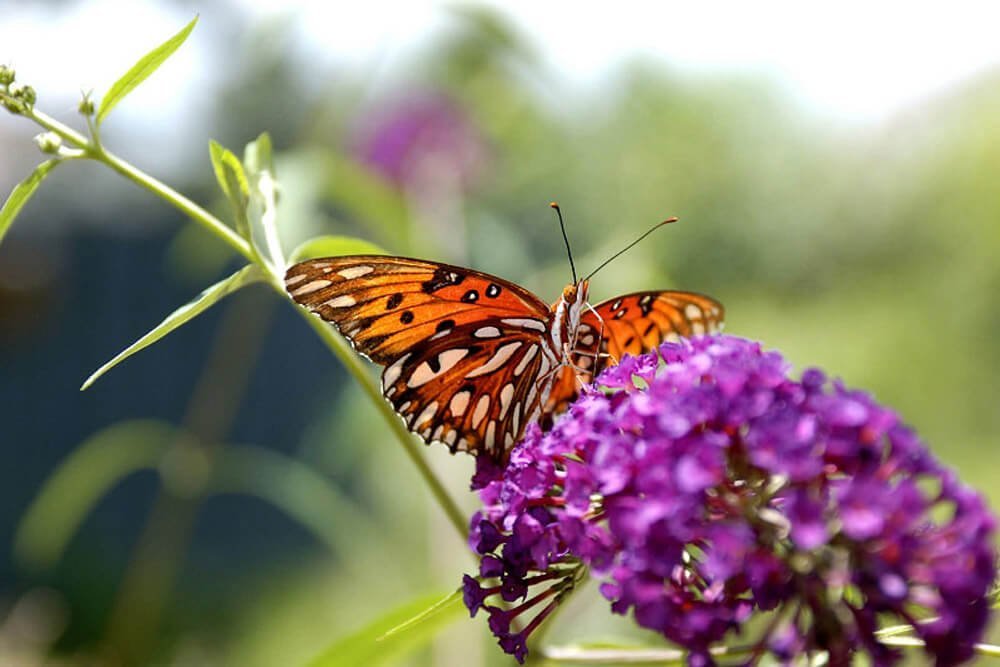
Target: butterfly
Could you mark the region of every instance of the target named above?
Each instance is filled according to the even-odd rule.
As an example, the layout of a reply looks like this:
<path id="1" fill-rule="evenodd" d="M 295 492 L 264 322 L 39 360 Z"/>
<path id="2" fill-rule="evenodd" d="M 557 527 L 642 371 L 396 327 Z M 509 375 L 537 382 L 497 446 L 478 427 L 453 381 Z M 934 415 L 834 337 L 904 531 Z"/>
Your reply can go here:
<path id="1" fill-rule="evenodd" d="M 313 259 L 290 266 L 284 281 L 291 298 L 328 322 L 334 324 L 360 354 L 385 367 L 380 378 L 383 394 L 410 429 L 427 442 L 444 442 L 454 452 L 465 451 L 503 461 L 529 423 L 558 414 L 577 396 L 580 387 L 625 354 L 637 355 L 651 350 L 664 341 L 718 331 L 723 324 L 723 305 L 708 296 L 682 291 L 649 291 L 627 294 L 592 306 L 588 304 L 589 279 L 574 280 L 551 306 L 526 289 L 504 279 L 467 268 L 418 259 L 376 255 L 358 255 Z"/>

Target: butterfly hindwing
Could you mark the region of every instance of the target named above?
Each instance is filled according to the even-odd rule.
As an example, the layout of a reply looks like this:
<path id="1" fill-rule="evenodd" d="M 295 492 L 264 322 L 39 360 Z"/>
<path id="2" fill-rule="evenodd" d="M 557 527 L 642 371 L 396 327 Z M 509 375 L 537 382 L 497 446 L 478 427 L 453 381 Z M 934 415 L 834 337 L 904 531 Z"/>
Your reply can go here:
<path id="1" fill-rule="evenodd" d="M 678 291 L 649 291 L 633 293 L 607 300 L 584 312 L 578 332 L 573 358 L 574 364 L 593 376 L 609 365 L 615 364 L 624 354 L 637 355 L 649 352 L 665 341 L 675 342 L 679 338 L 718 332 L 723 324 L 724 310 L 720 303 L 711 298 L 697 293 Z"/>
<path id="2" fill-rule="evenodd" d="M 541 398 L 539 378 L 552 366 L 551 353 L 536 330 L 519 326 L 506 326 L 498 320 L 491 323 L 470 323 L 456 328 L 450 335 L 432 340 L 404 355 L 386 368 L 382 377 L 383 392 L 410 428 L 427 441 L 442 441 L 454 451 L 482 452 L 500 459 L 521 435 L 525 425 L 537 417 Z"/>
<path id="3" fill-rule="evenodd" d="M 680 291 L 648 291 L 632 293 L 604 301 L 583 312 L 570 356 L 574 368 L 564 368 L 552 389 L 547 407 L 547 412 L 559 413 L 575 398 L 581 386 L 592 381 L 595 376 L 610 365 L 615 365 L 624 354 L 637 355 L 649 352 L 665 341 L 675 341 L 682 337 L 719 332 L 723 324 L 724 312 L 723 305 L 711 298 L 697 293 Z"/>

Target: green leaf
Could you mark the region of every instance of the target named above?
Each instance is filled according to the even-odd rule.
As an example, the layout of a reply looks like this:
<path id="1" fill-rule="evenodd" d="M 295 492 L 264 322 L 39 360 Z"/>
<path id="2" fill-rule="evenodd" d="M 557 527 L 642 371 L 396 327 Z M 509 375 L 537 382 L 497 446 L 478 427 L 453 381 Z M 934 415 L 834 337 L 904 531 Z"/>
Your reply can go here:
<path id="1" fill-rule="evenodd" d="M 61 162 L 57 158 L 42 163 L 24 180 L 15 186 L 0 211 L 0 243 L 16 217 L 44 179 L 54 167 Z"/>
<path id="2" fill-rule="evenodd" d="M 274 174 L 271 139 L 268 133 L 264 132 L 254 141 L 247 144 L 244 151 L 244 163 L 249 173 L 253 175 L 266 171 Z"/>
<path id="3" fill-rule="evenodd" d="M 250 197 L 250 186 L 243 167 L 236 155 L 212 139 L 210 143 L 210 157 L 218 183 L 229 201 L 233 211 L 236 229 L 243 238 L 250 240 L 250 228 L 247 210 Z"/>
<path id="4" fill-rule="evenodd" d="M 451 593 L 446 596 L 438 593 L 420 597 L 392 610 L 352 633 L 343 637 L 335 642 L 309 663 L 310 667 L 354 667 L 358 665 L 375 666 L 406 654 L 426 644 L 442 629 L 462 616 L 461 594 Z"/>
<path id="5" fill-rule="evenodd" d="M 289 261 L 296 262 L 319 257 L 327 257 L 360 254 L 375 254 L 380 255 L 389 253 L 378 245 L 366 240 L 353 237 L 332 235 L 314 237 L 300 245 L 290 254 Z"/>
<path id="6" fill-rule="evenodd" d="M 277 206 L 278 188 L 271 171 L 264 170 L 254 174 L 252 184 L 248 209 L 248 215 L 250 222 L 251 240 L 259 255 L 265 259 L 268 265 L 280 282 L 283 272 L 285 261 L 277 229 Z"/>
<path id="7" fill-rule="evenodd" d="M 460 588 L 419 613 L 413 617 L 394 627 L 376 638 L 377 641 L 384 641 L 400 633 L 408 631 L 412 628 L 431 619 L 436 615 L 448 610 L 450 606 L 455 605 L 458 601 L 463 599 L 463 590 Z"/>
<path id="8" fill-rule="evenodd" d="M 221 299 L 245 286 L 264 279 L 260 269 L 255 265 L 248 265 L 227 278 L 207 288 L 194 299 L 169 315 L 156 327 L 102 366 L 86 380 L 81 387 L 81 391 L 87 389 L 102 375 L 125 359 L 154 343 L 203 312 Z"/>
<path id="9" fill-rule="evenodd" d="M 157 467 L 175 433 L 174 426 L 157 421 L 144 420 L 119 423 L 96 433 L 84 441 L 61 463 L 44 483 L 22 517 L 14 538 L 14 557 L 22 566 L 34 568 L 49 568 L 59 560 L 70 540 L 93 507 L 120 481 L 132 473 Z"/>
<path id="10" fill-rule="evenodd" d="M 198 20 L 197 16 L 180 31 L 172 37 L 142 57 L 132 68 L 116 81 L 102 99 L 96 117 L 96 121 L 99 125 L 108 113 L 124 98 L 147 78 L 181 46 L 194 28 Z"/>
<path id="11" fill-rule="evenodd" d="M 244 150 L 244 159 L 251 183 L 250 198 L 248 214 L 250 219 L 251 239 L 261 256 L 266 258 L 279 281 L 285 265 L 285 261 L 277 228 L 277 207 L 279 192 L 273 165 L 271 138 L 265 131 L 254 141 L 247 144 Z"/>

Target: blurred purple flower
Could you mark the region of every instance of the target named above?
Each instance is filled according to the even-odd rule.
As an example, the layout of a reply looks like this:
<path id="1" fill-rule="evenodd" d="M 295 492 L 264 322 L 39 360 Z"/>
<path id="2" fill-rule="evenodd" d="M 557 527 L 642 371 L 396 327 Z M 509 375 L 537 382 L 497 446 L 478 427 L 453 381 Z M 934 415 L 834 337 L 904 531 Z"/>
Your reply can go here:
<path id="1" fill-rule="evenodd" d="M 473 519 L 472 547 L 483 557 L 479 578 L 465 577 L 466 601 L 471 613 L 486 608 L 502 648 L 523 661 L 526 638 L 574 586 L 586 566 L 608 577 L 600 588 L 615 613 L 632 612 L 638 623 L 689 649 L 689 664 L 712 665 L 709 647 L 740 627 L 754 611 L 776 611 L 775 619 L 756 641 L 754 656 L 769 650 L 777 659 L 825 651 L 830 665 L 849 665 L 856 653 L 866 652 L 876 666 L 893 664 L 900 656 L 875 638 L 886 614 L 912 624 L 939 666 L 968 660 L 989 619 L 988 592 L 995 576 L 994 519 L 982 499 L 932 458 L 916 435 L 865 394 L 844 388 L 813 368 L 793 382 L 785 359 L 753 342 L 729 336 L 709 336 L 664 346 L 643 358 L 627 358 L 601 375 L 547 434 L 532 426 L 503 471 L 482 465 L 475 479 L 485 506 Z M 523 612 L 541 608 L 523 630 L 512 631 L 511 622 Z M 487 602 L 495 594 L 507 602 L 526 601 L 506 611 Z"/>
<path id="2" fill-rule="evenodd" d="M 400 97 L 366 116 L 357 130 L 353 151 L 356 157 L 398 187 L 420 187 L 435 179 L 443 179 L 461 184 L 465 188 L 471 188 L 483 174 L 489 152 L 486 141 L 463 109 L 449 97 L 440 92 L 422 92 Z"/>

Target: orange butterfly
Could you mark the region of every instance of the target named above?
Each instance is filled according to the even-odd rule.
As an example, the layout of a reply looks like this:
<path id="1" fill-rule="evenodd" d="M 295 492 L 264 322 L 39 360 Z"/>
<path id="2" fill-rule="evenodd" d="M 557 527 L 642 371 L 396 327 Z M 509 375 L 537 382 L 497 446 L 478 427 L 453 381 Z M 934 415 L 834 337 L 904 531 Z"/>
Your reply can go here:
<path id="1" fill-rule="evenodd" d="M 409 428 L 427 442 L 442 442 L 451 449 L 503 459 L 531 422 L 561 412 L 576 396 L 581 385 L 626 353 L 635 355 L 650 351 L 666 339 L 719 331 L 723 318 L 723 305 L 704 295 L 678 291 L 636 292 L 590 306 L 587 302 L 589 278 L 574 280 L 551 307 L 527 290 L 501 278 L 467 268 L 403 257 L 360 255 L 313 259 L 289 267 L 284 284 L 294 300 L 337 327 L 362 355 L 383 366 L 382 391 Z"/>

